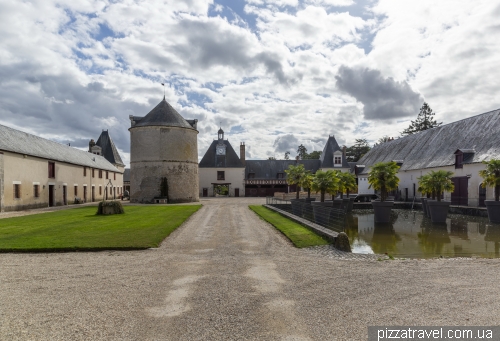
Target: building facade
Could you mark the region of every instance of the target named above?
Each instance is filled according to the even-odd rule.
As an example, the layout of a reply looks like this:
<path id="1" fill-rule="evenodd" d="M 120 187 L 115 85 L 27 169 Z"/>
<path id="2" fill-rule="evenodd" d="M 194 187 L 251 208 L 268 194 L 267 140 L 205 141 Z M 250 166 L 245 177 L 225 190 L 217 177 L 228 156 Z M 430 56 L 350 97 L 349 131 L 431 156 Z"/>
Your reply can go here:
<path id="1" fill-rule="evenodd" d="M 144 117 L 130 116 L 131 128 L 129 128 L 131 144 L 130 153 L 130 202 L 150 203 L 159 202 L 166 199 L 171 203 L 182 202 L 194 202 L 199 201 L 199 184 L 197 138 L 197 120 L 186 120 L 164 99 Z M 167 186 L 162 188 L 166 180 Z"/>
<path id="2" fill-rule="evenodd" d="M 77 202 L 86 202 L 119 197 L 122 192 L 122 183 L 123 163 L 114 165 L 103 156 L 94 154 L 48 140 L 4 126 L 0 125 L 0 211 L 2 212 L 71 204 Z"/>
<path id="3" fill-rule="evenodd" d="M 479 175 L 479 171 L 486 168 L 482 162 L 500 158 L 500 109 L 486 113 L 390 141 L 376 146 L 358 161 L 356 168 L 358 179 L 359 193 L 373 193 L 373 189 L 369 188 L 367 179 L 369 170 L 376 162 L 396 161 L 400 167 L 398 174 L 400 181 L 398 190 L 394 194 L 402 200 L 413 200 L 422 197 L 418 190 L 418 178 L 432 171 L 439 170 L 452 171 L 454 175 L 455 192 L 451 193 L 444 193 L 444 199 L 451 201 L 453 205 L 472 206 L 484 206 L 484 199 L 494 199 L 493 188 L 481 188 L 482 179 Z"/>
<path id="4" fill-rule="evenodd" d="M 326 170 L 331 169 L 342 171 L 350 171 L 351 165 L 346 161 L 345 148 L 341 149 L 334 137 L 329 136 L 320 159 L 312 160 L 246 160 L 244 143 L 240 142 L 240 153 L 239 158 L 228 140 L 224 139 L 224 132 L 221 128 L 218 132 L 218 139 L 213 141 L 207 150 L 199 164 L 200 182 L 200 196 L 205 197 L 220 195 L 255 197 L 273 196 L 277 192 L 283 193 L 296 192 L 296 186 L 288 184 L 285 171 L 291 165 L 301 164 L 313 174 L 320 169 Z"/>

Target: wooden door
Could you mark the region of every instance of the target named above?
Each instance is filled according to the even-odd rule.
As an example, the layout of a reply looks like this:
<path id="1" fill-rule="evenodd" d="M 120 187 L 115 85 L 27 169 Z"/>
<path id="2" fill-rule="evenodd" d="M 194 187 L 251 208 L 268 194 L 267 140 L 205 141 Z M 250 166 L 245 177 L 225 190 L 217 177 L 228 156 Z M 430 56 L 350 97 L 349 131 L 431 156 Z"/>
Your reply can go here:
<path id="1" fill-rule="evenodd" d="M 49 185 L 49 206 L 54 206 L 54 185 Z"/>
<path id="2" fill-rule="evenodd" d="M 63 205 L 67 205 L 67 186 L 63 186 Z"/>
<path id="3" fill-rule="evenodd" d="M 451 195 L 451 204 L 454 205 L 464 206 L 468 206 L 468 178 L 466 177 L 453 177 L 452 180 L 454 184 L 455 188 L 454 192 Z"/>
<path id="4" fill-rule="evenodd" d="M 94 202 L 95 200 L 95 187 L 93 186 L 91 190 L 91 201 Z"/>
<path id="5" fill-rule="evenodd" d="M 87 202 L 87 186 L 84 186 L 83 191 L 84 189 L 84 199 L 83 197 L 84 202 Z"/>
<path id="6" fill-rule="evenodd" d="M 208 197 L 208 189 L 207 188 L 203 188 L 203 192 L 202 196 L 204 197 Z"/>
<path id="7" fill-rule="evenodd" d="M 239 188 L 235 188 L 234 192 L 235 190 L 235 192 L 234 196 L 237 197 L 239 197 Z"/>

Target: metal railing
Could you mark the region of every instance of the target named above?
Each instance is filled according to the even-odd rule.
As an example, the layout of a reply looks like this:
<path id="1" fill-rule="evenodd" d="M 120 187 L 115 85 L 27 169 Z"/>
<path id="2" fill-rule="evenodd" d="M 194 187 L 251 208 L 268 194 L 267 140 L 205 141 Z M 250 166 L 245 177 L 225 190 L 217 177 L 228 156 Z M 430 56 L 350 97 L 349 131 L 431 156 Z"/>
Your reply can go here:
<path id="1" fill-rule="evenodd" d="M 295 200 L 297 199 L 286 200 L 274 197 L 266 197 L 266 204 L 287 212 L 317 224 L 337 232 L 344 232 L 346 225 L 346 216 L 349 208 L 348 204 L 342 205 L 342 202 L 336 201 L 326 201 L 322 203 L 314 201 L 306 201 L 306 199 Z"/>

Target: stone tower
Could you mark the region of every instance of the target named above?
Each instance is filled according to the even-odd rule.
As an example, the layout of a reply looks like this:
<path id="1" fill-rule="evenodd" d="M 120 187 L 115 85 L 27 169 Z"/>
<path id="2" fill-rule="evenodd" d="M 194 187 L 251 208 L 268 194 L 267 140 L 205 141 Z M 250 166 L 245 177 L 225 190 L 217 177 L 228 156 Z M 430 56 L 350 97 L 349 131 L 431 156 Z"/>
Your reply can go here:
<path id="1" fill-rule="evenodd" d="M 199 201 L 198 151 L 197 144 L 197 120 L 186 120 L 164 99 L 144 117 L 130 116 L 131 123 L 130 134 L 131 140 L 130 169 L 130 202 L 155 202 L 155 198 L 159 198 L 162 193 L 162 182 L 166 177 L 168 186 L 167 196 L 169 202 L 174 203 Z"/>

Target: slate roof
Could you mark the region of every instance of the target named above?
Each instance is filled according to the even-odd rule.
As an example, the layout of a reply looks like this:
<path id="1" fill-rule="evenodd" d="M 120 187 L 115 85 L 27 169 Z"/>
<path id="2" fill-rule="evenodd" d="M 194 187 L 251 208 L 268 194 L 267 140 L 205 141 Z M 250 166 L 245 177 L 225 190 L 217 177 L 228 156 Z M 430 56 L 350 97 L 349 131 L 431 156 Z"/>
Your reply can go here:
<path id="1" fill-rule="evenodd" d="M 231 145 L 228 140 L 222 140 L 226 148 L 226 168 L 241 168 L 245 167 Z M 216 147 L 218 143 L 219 145 L 219 140 L 214 140 L 209 147 L 199 164 L 199 168 L 205 168 L 216 167 Z"/>
<path id="2" fill-rule="evenodd" d="M 333 153 L 337 151 L 342 151 L 336 140 L 333 136 L 329 136 L 322 153 L 320 157 L 321 163 L 321 168 L 334 168 L 334 162 L 333 157 L 334 157 Z M 350 166 L 343 154 L 342 157 L 342 168 L 350 168 Z"/>
<path id="3" fill-rule="evenodd" d="M 245 179 L 247 179 L 249 173 L 255 173 L 254 179 L 277 179 L 277 173 L 284 173 L 284 171 L 288 169 L 289 165 L 295 165 L 297 164 L 295 160 L 246 160 Z M 299 160 L 298 163 L 304 165 L 305 169 L 311 171 L 311 173 L 315 173 L 321 166 L 321 162 L 318 158 L 313 160 Z M 286 179 L 286 172 L 284 175 Z"/>
<path id="4" fill-rule="evenodd" d="M 163 126 L 180 127 L 195 130 L 194 126 L 187 121 L 164 99 L 144 117 L 134 116 L 129 116 L 132 122 L 132 128 L 136 127 L 151 126 Z"/>
<path id="5" fill-rule="evenodd" d="M 455 164 L 455 151 L 460 150 L 475 153 L 464 153 L 464 163 L 477 163 L 495 158 L 500 158 L 500 108 L 486 113 L 434 128 L 415 134 L 378 145 L 372 149 L 357 162 L 367 167 L 362 172 L 367 173 L 372 165 L 378 162 L 385 162 L 395 160 L 403 160 L 400 171 L 449 166 Z"/>
<path id="6" fill-rule="evenodd" d="M 23 154 L 56 161 L 116 172 L 120 171 L 103 157 L 65 145 L 14 129 L 6 126 L 0 125 L 0 150 Z"/>
<path id="7" fill-rule="evenodd" d="M 127 168 L 124 170 L 123 177 L 123 181 L 126 182 L 130 182 L 130 170 L 131 169 Z"/>
<path id="8" fill-rule="evenodd" d="M 117 164 L 121 166 L 125 166 L 120 156 L 114 143 L 109 135 L 108 130 L 102 132 L 96 143 L 97 146 L 101 147 L 102 151 L 102 155 L 112 164 Z"/>

